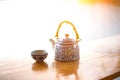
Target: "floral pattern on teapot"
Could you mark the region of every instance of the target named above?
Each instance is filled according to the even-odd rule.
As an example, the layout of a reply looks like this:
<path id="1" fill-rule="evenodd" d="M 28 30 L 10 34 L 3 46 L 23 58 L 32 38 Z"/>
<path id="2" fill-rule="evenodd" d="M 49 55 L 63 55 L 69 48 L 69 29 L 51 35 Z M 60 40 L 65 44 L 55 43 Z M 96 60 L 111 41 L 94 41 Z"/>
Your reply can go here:
<path id="1" fill-rule="evenodd" d="M 56 45 L 55 54 L 55 60 L 62 61 L 72 61 L 79 60 L 79 46 L 77 45 L 71 45 L 67 44 L 69 45 Z"/>

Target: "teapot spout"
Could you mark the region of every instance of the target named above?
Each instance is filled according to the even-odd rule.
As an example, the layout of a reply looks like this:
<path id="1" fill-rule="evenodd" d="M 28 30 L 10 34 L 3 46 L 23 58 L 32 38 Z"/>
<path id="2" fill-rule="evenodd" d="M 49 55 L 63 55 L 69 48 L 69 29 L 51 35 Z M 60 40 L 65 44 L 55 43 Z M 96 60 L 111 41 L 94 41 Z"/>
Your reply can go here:
<path id="1" fill-rule="evenodd" d="M 53 50 L 55 46 L 55 41 L 53 39 L 49 39 L 50 43 L 51 41 L 52 46 Z"/>

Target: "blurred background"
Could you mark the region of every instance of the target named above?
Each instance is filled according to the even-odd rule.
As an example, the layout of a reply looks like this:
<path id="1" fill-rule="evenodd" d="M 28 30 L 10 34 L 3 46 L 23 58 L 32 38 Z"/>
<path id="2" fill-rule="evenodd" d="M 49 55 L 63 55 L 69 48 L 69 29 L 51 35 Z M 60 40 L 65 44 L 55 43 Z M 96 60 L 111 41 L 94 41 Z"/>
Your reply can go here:
<path id="1" fill-rule="evenodd" d="M 54 38 L 54 36 L 58 27 L 59 23 L 64 20 L 67 20 L 72 22 L 75 26 L 82 40 L 81 42 L 87 42 L 92 41 L 106 37 L 112 36 L 120 34 L 120 0 L 0 0 L 0 56 L 1 54 L 0 59 L 4 58 L 4 57 L 12 55 L 12 54 L 16 54 L 29 53 L 33 50 L 40 49 L 44 49 L 51 52 L 52 48 L 51 44 L 49 41 L 50 38 Z M 63 24 L 63 25 L 60 30 L 59 38 L 63 38 L 65 33 L 69 33 L 71 38 L 75 38 L 75 35 L 72 29 L 72 27 L 66 27 L 71 25 L 69 25 Z"/>

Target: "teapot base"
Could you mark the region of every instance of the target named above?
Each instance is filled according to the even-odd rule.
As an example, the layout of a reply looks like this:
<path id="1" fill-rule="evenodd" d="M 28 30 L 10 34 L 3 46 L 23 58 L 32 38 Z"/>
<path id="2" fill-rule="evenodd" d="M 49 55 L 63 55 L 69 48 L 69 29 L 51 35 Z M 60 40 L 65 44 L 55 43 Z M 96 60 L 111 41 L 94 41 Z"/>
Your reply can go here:
<path id="1" fill-rule="evenodd" d="M 59 60 L 55 59 L 56 61 L 65 62 L 70 62 L 79 60 L 80 59 L 72 60 Z"/>

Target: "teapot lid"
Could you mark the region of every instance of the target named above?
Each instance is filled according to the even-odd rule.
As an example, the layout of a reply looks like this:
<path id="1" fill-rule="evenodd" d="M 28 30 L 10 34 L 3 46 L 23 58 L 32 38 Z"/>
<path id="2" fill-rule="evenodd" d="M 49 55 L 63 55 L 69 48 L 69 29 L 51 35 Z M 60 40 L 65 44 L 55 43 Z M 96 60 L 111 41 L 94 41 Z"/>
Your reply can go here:
<path id="1" fill-rule="evenodd" d="M 70 38 L 69 39 L 69 34 L 65 34 L 65 38 L 63 39 L 58 39 L 58 43 L 61 44 L 71 44 L 71 45 L 76 43 L 76 41 L 74 39 Z"/>

